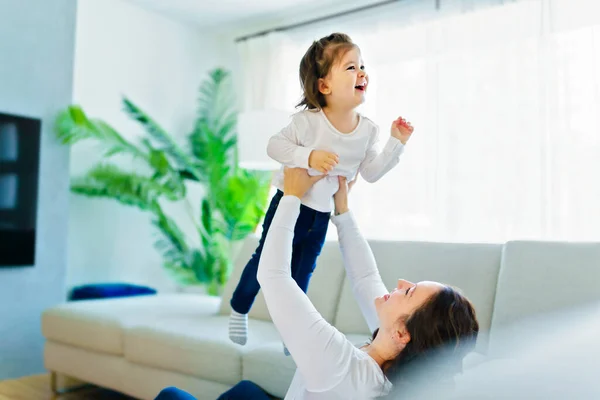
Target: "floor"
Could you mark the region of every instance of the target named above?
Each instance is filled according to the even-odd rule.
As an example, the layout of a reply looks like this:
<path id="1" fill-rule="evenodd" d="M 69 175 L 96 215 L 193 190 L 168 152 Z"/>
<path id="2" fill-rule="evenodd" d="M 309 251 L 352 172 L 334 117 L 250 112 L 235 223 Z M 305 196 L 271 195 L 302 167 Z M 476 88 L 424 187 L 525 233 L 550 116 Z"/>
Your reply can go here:
<path id="1" fill-rule="evenodd" d="M 50 386 L 50 374 L 38 375 L 11 380 L 0 381 L 0 400 L 135 400 L 133 398 L 93 386 L 83 388 L 74 392 L 57 396 L 53 395 Z"/>

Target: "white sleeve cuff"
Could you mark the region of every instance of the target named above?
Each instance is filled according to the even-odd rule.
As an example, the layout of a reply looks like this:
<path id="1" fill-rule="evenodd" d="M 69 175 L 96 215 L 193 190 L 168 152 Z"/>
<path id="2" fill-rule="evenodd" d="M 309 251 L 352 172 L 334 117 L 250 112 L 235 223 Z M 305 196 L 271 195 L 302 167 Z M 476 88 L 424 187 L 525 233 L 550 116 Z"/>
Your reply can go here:
<path id="1" fill-rule="evenodd" d="M 354 223 L 354 217 L 350 209 L 348 211 L 342 214 L 338 215 L 333 215 L 331 216 L 331 220 L 338 229 L 343 226 Z"/>
<path id="2" fill-rule="evenodd" d="M 392 136 L 390 136 L 386 144 L 383 149 L 383 152 L 388 154 L 393 153 L 397 153 L 397 155 L 399 155 L 403 152 L 405 145 L 398 139 Z"/>
<path id="3" fill-rule="evenodd" d="M 302 168 L 309 169 L 309 159 L 310 155 L 313 150 L 312 148 L 298 146 L 295 150 L 293 155 L 294 161 L 294 166 Z"/>

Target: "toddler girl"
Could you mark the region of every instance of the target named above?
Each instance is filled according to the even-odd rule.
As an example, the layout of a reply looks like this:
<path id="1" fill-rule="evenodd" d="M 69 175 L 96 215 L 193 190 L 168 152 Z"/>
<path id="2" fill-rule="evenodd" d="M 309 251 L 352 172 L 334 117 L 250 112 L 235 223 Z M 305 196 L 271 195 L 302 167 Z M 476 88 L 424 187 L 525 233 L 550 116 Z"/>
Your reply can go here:
<path id="1" fill-rule="evenodd" d="M 291 265 L 292 276 L 302 290 L 306 292 L 319 255 L 323 246 L 333 205 L 333 195 L 338 191 L 338 176 L 345 176 L 348 182 L 355 179 L 358 172 L 367 182 L 375 182 L 396 165 L 405 145 L 413 131 L 413 127 L 401 117 L 392 123 L 390 136 L 382 151 L 378 151 L 378 128 L 374 122 L 354 111 L 364 101 L 368 85 L 368 76 L 365 70 L 359 49 L 346 34 L 334 33 L 313 43 L 302 58 L 300 65 L 300 79 L 304 94 L 299 106 L 305 109 L 292 116 L 291 123 L 270 139 L 267 150 L 270 157 L 284 165 L 273 181 L 278 190 L 272 199 L 264 219 L 262 236 L 258 246 L 245 268 L 230 302 L 232 309 L 229 324 L 229 337 L 234 342 L 244 346 L 247 340 L 247 315 L 260 288 L 256 276 L 263 244 L 271 222 L 283 193 L 283 170 L 284 166 L 307 168 L 310 175 L 327 174 L 325 178 L 318 181 L 307 193 L 302 200 L 301 210 L 295 227 Z"/>

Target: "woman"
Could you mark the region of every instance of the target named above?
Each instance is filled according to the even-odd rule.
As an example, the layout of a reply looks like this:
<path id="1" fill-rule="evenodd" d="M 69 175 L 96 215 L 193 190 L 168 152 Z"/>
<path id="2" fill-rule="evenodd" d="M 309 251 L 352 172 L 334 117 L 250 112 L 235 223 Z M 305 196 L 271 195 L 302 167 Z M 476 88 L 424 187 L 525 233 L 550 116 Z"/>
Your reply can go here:
<path id="1" fill-rule="evenodd" d="M 305 169 L 286 169 L 284 177 L 284 194 L 267 235 L 258 269 L 258 278 L 272 319 L 297 366 L 297 370 L 284 400 L 326 400 L 372 399 L 390 394 L 393 382 L 399 388 L 405 388 L 416 375 L 411 373 L 424 363 L 435 358 L 443 350 L 445 354 L 444 365 L 450 360 L 451 370 L 443 369 L 439 379 L 459 371 L 463 356 L 472 349 L 479 329 L 474 309 L 470 302 L 454 289 L 439 283 L 426 281 L 415 284 L 401 279 L 396 288 L 389 293 L 382 282 L 370 247 L 361 234 L 349 209 L 347 200 L 349 187 L 344 179 L 340 177 L 340 188 L 334 197 L 335 211 L 332 221 L 337 227 L 344 265 L 355 297 L 373 335 L 370 344 L 357 348 L 324 319 L 291 277 L 290 267 L 294 227 L 300 208 L 300 199 L 321 176 L 310 177 Z M 262 389 L 248 381 L 243 381 L 221 396 L 220 400 L 259 399 L 271 399 Z M 156 399 L 188 399 L 188 395 L 176 389 L 167 388 Z"/>

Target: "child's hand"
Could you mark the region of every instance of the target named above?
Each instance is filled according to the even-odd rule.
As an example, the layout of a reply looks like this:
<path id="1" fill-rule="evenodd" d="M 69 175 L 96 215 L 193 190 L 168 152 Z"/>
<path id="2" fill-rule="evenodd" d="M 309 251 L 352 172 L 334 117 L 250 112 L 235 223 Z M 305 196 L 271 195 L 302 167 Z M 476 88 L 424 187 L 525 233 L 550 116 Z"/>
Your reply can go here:
<path id="1" fill-rule="evenodd" d="M 401 141 L 402 144 L 406 144 L 408 140 L 412 134 L 414 130 L 411 124 L 401 117 L 400 117 L 392 123 L 391 130 L 391 135 Z"/>
<path id="2" fill-rule="evenodd" d="M 335 154 L 330 152 L 319 150 L 314 150 L 310 153 L 309 160 L 309 167 L 313 169 L 317 170 L 323 173 L 326 173 L 330 171 L 337 165 L 339 161 L 339 157 Z"/>

